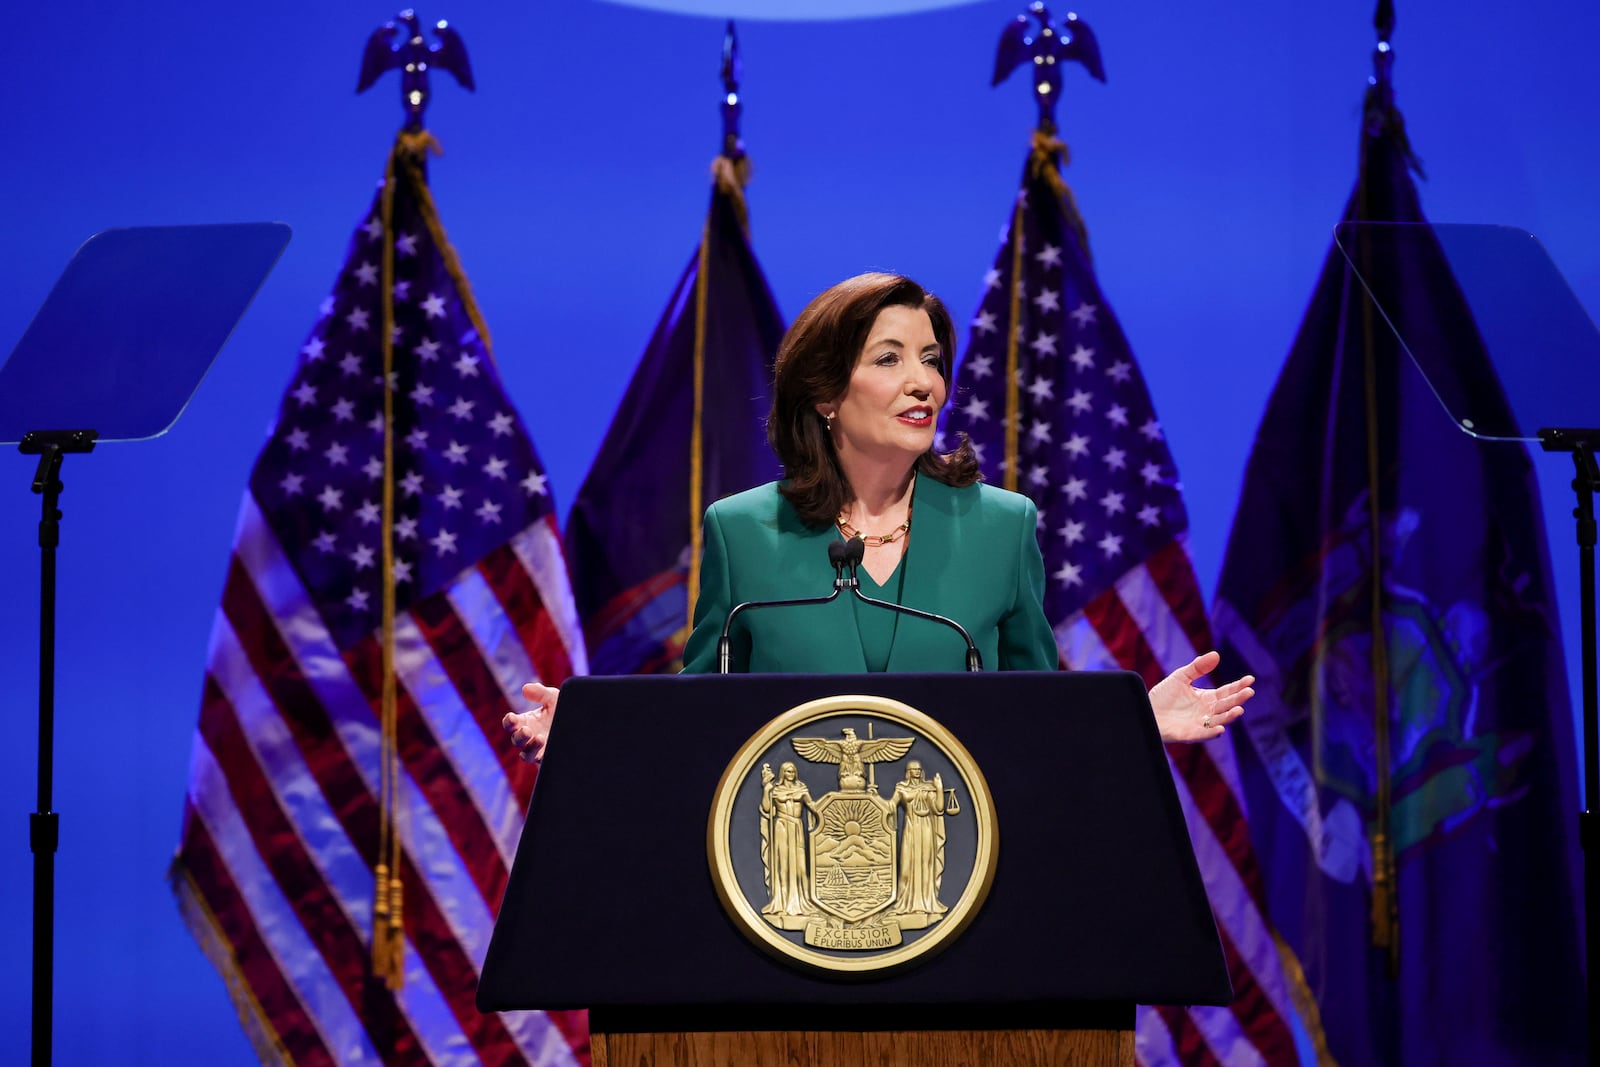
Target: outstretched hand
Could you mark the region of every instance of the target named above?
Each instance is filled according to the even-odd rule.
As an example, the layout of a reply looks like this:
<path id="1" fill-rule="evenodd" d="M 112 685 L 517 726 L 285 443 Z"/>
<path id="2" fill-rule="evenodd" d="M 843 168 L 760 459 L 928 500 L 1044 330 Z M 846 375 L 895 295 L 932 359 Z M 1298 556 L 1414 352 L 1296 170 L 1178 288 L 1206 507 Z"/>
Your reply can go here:
<path id="1" fill-rule="evenodd" d="M 1243 715 L 1243 706 L 1254 694 L 1254 676 L 1248 675 L 1215 689 L 1198 688 L 1193 684 L 1220 664 L 1220 653 L 1210 650 L 1174 671 L 1150 690 L 1149 696 L 1163 742 L 1199 742 L 1221 736 L 1228 725 Z"/>
<path id="2" fill-rule="evenodd" d="M 559 697 L 559 689 L 531 681 L 522 687 L 522 695 L 535 706 L 524 712 L 506 714 L 502 721 L 503 728 L 511 733 L 513 745 L 523 761 L 536 763 L 542 760 L 550 727 Z"/>

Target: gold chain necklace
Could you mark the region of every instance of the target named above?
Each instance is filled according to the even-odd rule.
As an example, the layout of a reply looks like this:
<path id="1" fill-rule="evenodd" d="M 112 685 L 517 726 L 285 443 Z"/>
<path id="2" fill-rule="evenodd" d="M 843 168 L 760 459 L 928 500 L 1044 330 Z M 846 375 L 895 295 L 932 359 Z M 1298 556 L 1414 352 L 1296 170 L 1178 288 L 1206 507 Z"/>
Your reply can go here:
<path id="1" fill-rule="evenodd" d="M 843 537 L 847 540 L 859 537 L 867 547 L 876 547 L 893 543 L 907 533 L 911 524 L 911 510 L 908 505 L 908 515 L 905 521 L 889 533 L 881 535 L 864 534 L 859 531 L 845 519 L 842 512 L 836 520 L 836 524 Z"/>

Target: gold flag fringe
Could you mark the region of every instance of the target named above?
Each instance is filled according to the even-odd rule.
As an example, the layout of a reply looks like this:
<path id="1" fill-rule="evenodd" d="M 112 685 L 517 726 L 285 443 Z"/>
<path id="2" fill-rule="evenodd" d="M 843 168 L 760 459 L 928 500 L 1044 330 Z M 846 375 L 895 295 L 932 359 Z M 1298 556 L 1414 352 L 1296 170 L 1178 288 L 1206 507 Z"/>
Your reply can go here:
<path id="1" fill-rule="evenodd" d="M 176 898 L 182 919 L 204 954 L 222 977 L 244 1032 L 261 1063 L 270 1067 L 292 1067 L 293 1059 L 241 971 L 232 945 L 181 858 L 175 858 L 167 874 Z"/>
<path id="2" fill-rule="evenodd" d="M 1321 1018 L 1319 1005 L 1310 988 L 1300 962 L 1289 945 L 1274 931 L 1273 938 L 1288 987 L 1289 994 L 1314 1049 L 1317 1067 L 1338 1067 L 1338 1062 L 1331 1053 Z"/>

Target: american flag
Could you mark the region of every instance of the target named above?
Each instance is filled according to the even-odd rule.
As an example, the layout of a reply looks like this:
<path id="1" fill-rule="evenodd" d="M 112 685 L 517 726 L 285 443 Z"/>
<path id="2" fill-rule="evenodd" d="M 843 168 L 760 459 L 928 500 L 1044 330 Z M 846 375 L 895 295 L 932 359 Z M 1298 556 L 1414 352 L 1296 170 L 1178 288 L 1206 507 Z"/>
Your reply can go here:
<path id="1" fill-rule="evenodd" d="M 1082 222 L 1059 173 L 1062 144 L 1037 132 L 1022 184 L 972 326 L 945 434 L 967 432 L 990 480 L 1028 494 L 1036 502 L 1047 577 L 1045 604 L 1065 667 L 1080 669 L 1125 669 L 1139 672 L 1149 686 L 1212 646 L 1205 609 L 1187 551 L 1187 518 L 1175 465 L 1132 351 L 1094 276 Z M 1250 844 L 1229 739 L 1168 749 L 1176 783 L 1222 938 L 1236 998 L 1231 1008 L 1141 1008 L 1135 1036 L 1138 1056 L 1144 1064 L 1282 1064 L 1298 1062 L 1289 1023 L 1294 1016 L 1265 909 L 1260 873 Z"/>
<path id="2" fill-rule="evenodd" d="M 586 1064 L 584 1013 L 479 1014 L 473 1003 L 476 983 L 534 784 L 535 769 L 517 760 L 499 724 L 529 678 L 557 683 L 586 667 L 546 476 L 524 426 L 504 393 L 471 292 L 439 223 L 422 171 L 426 133 L 406 134 L 396 143 L 383 187 L 352 238 L 347 259 L 305 345 L 245 493 L 209 652 L 173 883 L 184 916 L 224 978 L 264 1063 Z M 385 571 L 393 581 L 394 743 L 393 832 L 402 889 L 403 979 L 394 991 L 372 971 L 375 873 L 385 818 L 381 782 Z M 392 463 L 385 464 L 385 350 L 388 355 Z"/>

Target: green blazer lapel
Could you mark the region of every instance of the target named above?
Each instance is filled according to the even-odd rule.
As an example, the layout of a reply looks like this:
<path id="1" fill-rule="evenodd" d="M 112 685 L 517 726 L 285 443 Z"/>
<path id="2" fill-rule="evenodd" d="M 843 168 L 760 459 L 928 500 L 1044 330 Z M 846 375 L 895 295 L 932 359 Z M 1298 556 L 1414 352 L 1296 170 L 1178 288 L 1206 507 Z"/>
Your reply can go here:
<path id="1" fill-rule="evenodd" d="M 820 656 L 832 673 L 867 673 L 867 666 L 854 603 L 855 595 L 843 589 L 835 602 L 820 608 L 798 609 L 818 613 L 818 618 L 810 626 Z M 840 538 L 837 529 L 831 526 L 812 535 L 803 545 L 807 559 L 808 573 L 823 572 L 828 563 L 828 544 Z"/>
<path id="2" fill-rule="evenodd" d="M 952 571 L 956 535 L 956 491 L 932 478 L 919 477 L 916 484 L 909 544 L 901 565 L 905 570 L 900 602 L 903 606 L 949 615 L 946 593 L 961 578 Z M 907 640 L 907 634 L 920 632 L 920 627 L 937 625 L 903 617 L 896 629 L 887 664 L 888 672 L 916 672 L 930 669 L 926 652 L 915 639 Z M 959 637 L 951 631 L 950 638 L 959 649 Z M 855 639 L 859 649 L 859 637 L 857 633 Z"/>
<path id="3" fill-rule="evenodd" d="M 852 594 L 846 590 L 833 602 L 825 606 L 767 609 L 785 625 L 802 628 L 815 655 L 805 657 L 806 670 L 830 673 L 865 673 L 867 669 Z M 796 597 L 825 595 L 831 586 L 828 544 L 840 536 L 835 526 L 816 528 L 806 526 L 787 502 L 781 506 L 779 542 L 791 546 L 786 569 L 793 577 L 788 595 Z M 775 664 L 767 669 L 795 671 L 794 665 Z"/>

